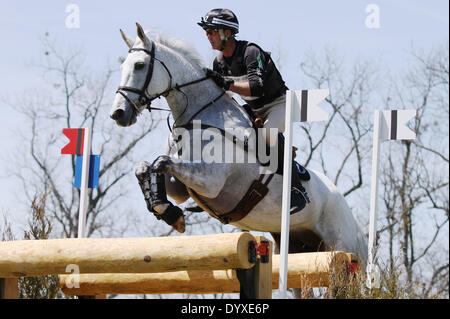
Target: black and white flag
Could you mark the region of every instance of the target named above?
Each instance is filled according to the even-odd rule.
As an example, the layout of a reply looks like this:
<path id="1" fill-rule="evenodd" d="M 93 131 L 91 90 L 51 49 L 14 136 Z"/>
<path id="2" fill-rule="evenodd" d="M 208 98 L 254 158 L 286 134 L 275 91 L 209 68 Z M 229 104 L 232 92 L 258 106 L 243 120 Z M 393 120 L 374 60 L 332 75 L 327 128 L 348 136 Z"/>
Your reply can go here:
<path id="1" fill-rule="evenodd" d="M 327 121 L 329 117 L 328 113 L 321 109 L 318 105 L 321 102 L 329 95 L 329 89 L 316 89 L 314 90 L 297 90 L 293 91 L 295 94 L 294 103 L 292 113 L 292 122 L 306 122 L 323 121 Z"/>
<path id="2" fill-rule="evenodd" d="M 380 133 L 380 137 L 381 141 L 388 140 L 408 140 L 415 139 L 416 135 L 406 124 L 410 120 L 417 115 L 417 110 L 382 110 L 382 117 Z"/>
<path id="3" fill-rule="evenodd" d="M 375 264 L 374 255 L 376 244 L 377 205 L 378 193 L 378 171 L 379 167 L 381 142 L 388 140 L 410 140 L 415 139 L 416 135 L 406 124 L 410 120 L 417 115 L 417 110 L 376 110 L 374 118 L 373 152 L 372 157 L 372 175 L 370 201 L 369 233 L 368 246 L 368 259 L 366 271 L 367 275 L 366 284 L 368 288 L 379 288 L 381 280 L 380 273 Z"/>
<path id="4" fill-rule="evenodd" d="M 293 130 L 292 123 L 298 122 L 328 121 L 329 117 L 328 113 L 319 108 L 318 104 L 326 98 L 329 94 L 329 89 L 318 89 L 314 90 L 287 90 L 286 96 L 285 131 L 284 163 L 283 176 L 291 176 L 292 158 L 292 136 Z M 281 236 L 280 255 L 279 288 L 281 295 L 287 297 L 288 249 L 289 236 L 290 206 L 291 178 L 283 178 L 282 205 Z"/>

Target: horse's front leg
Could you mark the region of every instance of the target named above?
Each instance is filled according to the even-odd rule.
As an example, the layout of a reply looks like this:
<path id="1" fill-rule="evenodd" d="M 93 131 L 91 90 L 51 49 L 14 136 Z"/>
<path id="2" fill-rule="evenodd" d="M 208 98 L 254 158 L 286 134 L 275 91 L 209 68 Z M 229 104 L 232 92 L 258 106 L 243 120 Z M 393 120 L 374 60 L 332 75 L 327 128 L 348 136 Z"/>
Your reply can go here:
<path id="1" fill-rule="evenodd" d="M 166 192 L 165 181 L 165 175 L 161 173 L 152 172 L 152 167 L 150 163 L 146 162 L 141 162 L 137 167 L 135 173 L 144 196 L 148 210 L 154 214 L 159 219 L 163 219 L 168 224 L 182 234 L 185 230 L 185 222 L 182 210 L 168 201 Z"/>
<path id="2" fill-rule="evenodd" d="M 201 163 L 190 162 L 172 158 L 166 155 L 162 155 L 157 158 L 152 165 L 152 171 L 158 173 L 169 173 L 173 175 L 185 185 L 189 188 L 194 190 L 197 194 L 210 198 L 216 198 L 222 189 L 231 171 L 231 165 L 227 163 L 209 163 L 199 162 Z"/>

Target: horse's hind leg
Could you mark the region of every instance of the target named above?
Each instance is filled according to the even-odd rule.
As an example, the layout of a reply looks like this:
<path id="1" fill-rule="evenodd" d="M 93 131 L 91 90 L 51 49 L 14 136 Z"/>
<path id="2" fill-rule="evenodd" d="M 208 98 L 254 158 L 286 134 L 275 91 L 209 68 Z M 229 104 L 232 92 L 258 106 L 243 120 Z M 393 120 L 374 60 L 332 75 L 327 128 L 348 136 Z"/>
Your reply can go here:
<path id="1" fill-rule="evenodd" d="M 179 207 L 175 206 L 167 200 L 164 174 L 156 173 L 152 172 L 151 164 L 147 162 L 141 162 L 137 167 L 135 173 L 144 196 L 148 210 L 154 214 L 159 219 L 163 219 L 168 224 L 182 234 L 185 230 L 185 222 L 183 212 Z"/>

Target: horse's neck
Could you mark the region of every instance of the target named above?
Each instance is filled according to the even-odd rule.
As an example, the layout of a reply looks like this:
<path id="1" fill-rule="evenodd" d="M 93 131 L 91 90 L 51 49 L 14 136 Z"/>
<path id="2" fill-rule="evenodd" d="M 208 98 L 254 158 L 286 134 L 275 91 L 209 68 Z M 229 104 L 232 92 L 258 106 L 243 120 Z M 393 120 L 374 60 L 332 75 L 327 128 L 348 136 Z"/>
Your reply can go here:
<path id="1" fill-rule="evenodd" d="M 190 85 L 185 86 L 179 90 L 172 90 L 166 99 L 171 109 L 176 126 L 182 126 L 187 124 L 195 119 L 200 119 L 202 123 L 224 129 L 226 125 L 233 127 L 238 126 L 245 127 L 249 127 L 249 121 L 248 116 L 242 108 L 219 88 L 211 79 L 209 79 Z M 203 78 L 205 75 L 203 70 L 198 66 L 191 63 L 189 59 L 185 58 L 171 49 L 163 47 L 165 62 L 172 75 L 172 86 L 181 85 Z M 218 101 L 212 104 L 210 103 L 220 97 Z"/>
<path id="2" fill-rule="evenodd" d="M 172 90 L 166 99 L 171 109 L 173 118 L 179 122 L 183 122 L 187 120 L 198 111 L 201 107 L 220 94 L 221 90 L 210 80 L 206 80 L 197 83 L 185 86 L 177 90 Z M 164 62 L 170 70 L 172 77 L 172 87 L 179 85 L 183 85 L 195 81 L 204 77 L 205 75 L 203 71 L 200 67 L 195 65 L 181 55 L 169 48 L 162 47 L 161 52 L 164 56 Z"/>

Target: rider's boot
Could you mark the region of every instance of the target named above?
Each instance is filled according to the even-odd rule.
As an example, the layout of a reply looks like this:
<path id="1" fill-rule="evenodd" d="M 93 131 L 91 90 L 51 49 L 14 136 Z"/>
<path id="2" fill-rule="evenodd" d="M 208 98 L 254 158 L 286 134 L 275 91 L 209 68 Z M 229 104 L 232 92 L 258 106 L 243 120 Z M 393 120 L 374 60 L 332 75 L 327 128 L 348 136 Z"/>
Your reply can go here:
<path id="1" fill-rule="evenodd" d="M 180 208 L 172 204 L 167 198 L 165 184 L 165 178 L 164 174 L 156 173 L 151 172 L 151 165 L 147 162 L 142 162 L 137 166 L 135 173 L 144 196 L 148 210 L 153 213 L 158 220 L 161 219 L 182 234 L 185 230 L 185 224 L 183 212 Z"/>
<path id="2" fill-rule="evenodd" d="M 304 187 L 302 186 L 299 174 L 299 168 L 294 160 L 292 163 L 291 193 L 291 199 L 290 214 L 293 214 L 302 210 L 306 205 L 310 203 L 310 200 L 306 191 Z"/>
<path id="3" fill-rule="evenodd" d="M 307 181 L 310 177 L 306 170 L 301 168 L 299 164 L 294 160 L 297 148 L 293 145 L 293 154 L 291 176 L 291 203 L 290 214 L 293 214 L 302 210 L 306 205 L 310 203 L 310 200 L 307 193 L 305 189 L 301 183 L 301 179 L 302 179 Z M 285 141 L 284 136 L 280 133 L 278 136 L 278 161 L 277 174 L 283 175 L 284 153 L 284 145 Z M 303 175 L 301 178 L 301 171 Z"/>

